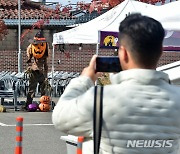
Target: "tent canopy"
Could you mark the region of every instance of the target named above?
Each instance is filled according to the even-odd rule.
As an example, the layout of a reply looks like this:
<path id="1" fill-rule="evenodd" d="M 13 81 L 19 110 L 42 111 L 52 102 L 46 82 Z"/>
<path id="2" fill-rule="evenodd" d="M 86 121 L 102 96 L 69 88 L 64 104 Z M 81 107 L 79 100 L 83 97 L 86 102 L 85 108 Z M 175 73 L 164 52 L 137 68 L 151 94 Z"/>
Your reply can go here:
<path id="1" fill-rule="evenodd" d="M 107 31 L 118 32 L 119 25 L 120 23 L 128 14 L 137 12 L 154 18 L 162 23 L 163 27 L 167 30 L 180 30 L 180 10 L 179 12 L 180 5 L 180 1 L 172 2 L 161 6 L 157 6 L 140 2 L 132 0 L 126 0 L 110 10 L 98 17 L 88 22 L 74 28 L 62 32 L 56 33 L 53 36 L 53 44 L 78 44 L 82 43 L 83 44 L 97 44 L 98 42 L 98 32 L 101 31 Z"/>

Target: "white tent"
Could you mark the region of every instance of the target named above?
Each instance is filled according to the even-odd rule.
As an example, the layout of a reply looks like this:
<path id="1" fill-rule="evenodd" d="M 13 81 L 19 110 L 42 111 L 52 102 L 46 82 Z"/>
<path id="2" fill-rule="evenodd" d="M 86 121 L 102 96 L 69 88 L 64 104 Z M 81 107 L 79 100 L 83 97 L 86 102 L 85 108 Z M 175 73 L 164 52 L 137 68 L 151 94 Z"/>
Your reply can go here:
<path id="1" fill-rule="evenodd" d="M 170 30 L 180 30 L 180 10 L 179 12 L 180 5 L 180 1 L 172 2 L 161 6 L 157 6 L 140 2 L 132 0 L 125 0 L 125 1 L 108 11 L 102 15 L 92 20 L 77 27 L 62 32 L 56 33 L 53 36 L 53 44 L 80 44 L 78 43 L 87 44 L 97 44 L 98 42 L 98 31 L 107 31 L 118 32 L 119 25 L 122 20 L 130 13 L 133 13 L 138 12 L 144 15 L 147 15 L 152 17 L 160 21 L 165 29 Z M 169 32 L 167 37 L 171 35 L 172 35 L 172 31 Z"/>
<path id="2" fill-rule="evenodd" d="M 134 12 L 145 12 L 149 10 L 147 9 L 151 9 L 155 7 L 154 5 L 147 4 L 135 1 L 130 0 L 126 0 L 117 6 L 108 11 L 100 16 L 92 20 L 77 27 L 62 32 L 56 33 L 53 36 L 53 44 L 63 44 L 61 43 L 70 44 L 80 44 L 78 43 L 87 44 L 96 44 L 98 41 L 98 31 L 103 30 L 108 30 L 117 32 L 118 30 L 119 23 L 124 19 L 127 14 Z M 111 29 L 107 28 L 109 27 L 113 27 Z"/>
<path id="3" fill-rule="evenodd" d="M 52 64 L 52 73 L 54 70 L 54 46 L 57 44 L 81 44 L 79 43 L 86 44 L 97 44 L 99 43 L 98 36 L 99 31 L 105 31 L 118 32 L 119 25 L 122 20 L 130 13 L 133 13 L 138 12 L 144 15 L 146 15 L 152 17 L 161 22 L 163 26 L 168 32 L 165 38 L 167 38 L 173 35 L 173 30 L 180 30 L 180 10 L 179 12 L 180 5 L 180 1 L 177 1 L 166 4 L 161 6 L 157 6 L 144 3 L 132 0 L 125 0 L 125 1 L 108 11 L 102 15 L 92 20 L 77 27 L 62 32 L 56 33 L 53 36 L 53 43 Z M 172 69 L 171 67 L 166 70 L 163 70 L 166 72 L 170 75 L 170 79 L 174 82 L 179 82 L 179 80 L 180 74 L 177 74 L 178 73 L 180 68 L 174 68 Z M 180 36 L 177 40 L 176 44 L 180 42 Z M 163 68 L 157 68 L 160 70 Z M 177 75 L 175 77 L 174 74 L 176 74 Z"/>

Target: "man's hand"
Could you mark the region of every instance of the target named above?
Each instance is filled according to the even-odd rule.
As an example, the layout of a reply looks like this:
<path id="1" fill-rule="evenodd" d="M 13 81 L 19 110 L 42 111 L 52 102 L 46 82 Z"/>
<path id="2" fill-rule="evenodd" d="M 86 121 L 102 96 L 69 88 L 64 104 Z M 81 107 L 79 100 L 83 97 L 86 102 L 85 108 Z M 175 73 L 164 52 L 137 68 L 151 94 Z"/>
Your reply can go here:
<path id="1" fill-rule="evenodd" d="M 96 65 L 96 61 L 97 55 L 94 55 L 91 60 L 88 67 L 84 68 L 81 74 L 83 76 L 87 76 L 91 78 L 94 83 L 96 81 L 98 77 L 102 75 L 102 73 L 98 72 L 97 74 L 95 71 Z"/>

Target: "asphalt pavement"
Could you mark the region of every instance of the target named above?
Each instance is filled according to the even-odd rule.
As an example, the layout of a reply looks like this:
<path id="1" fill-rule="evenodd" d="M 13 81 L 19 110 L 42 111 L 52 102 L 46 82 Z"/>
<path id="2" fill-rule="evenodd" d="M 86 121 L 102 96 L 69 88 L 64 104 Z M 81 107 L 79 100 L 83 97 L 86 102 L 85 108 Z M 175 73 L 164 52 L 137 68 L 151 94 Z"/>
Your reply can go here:
<path id="1" fill-rule="evenodd" d="M 15 111 L 12 109 L 7 109 L 7 112 L 1 113 L 0 114 L 0 154 L 11 154 L 15 153 L 16 141 L 16 134 L 17 136 L 16 127 L 16 117 L 20 117 L 19 116 L 23 117 L 23 130 L 22 153 L 25 154 L 67 154 L 66 144 L 65 141 L 61 140 L 60 137 L 65 135 L 67 135 L 63 133 L 56 129 L 52 123 L 51 117 L 52 115 L 52 111 L 48 112 L 33 112 Z M 56 103 L 58 99 L 59 98 L 52 98 L 52 100 Z"/>

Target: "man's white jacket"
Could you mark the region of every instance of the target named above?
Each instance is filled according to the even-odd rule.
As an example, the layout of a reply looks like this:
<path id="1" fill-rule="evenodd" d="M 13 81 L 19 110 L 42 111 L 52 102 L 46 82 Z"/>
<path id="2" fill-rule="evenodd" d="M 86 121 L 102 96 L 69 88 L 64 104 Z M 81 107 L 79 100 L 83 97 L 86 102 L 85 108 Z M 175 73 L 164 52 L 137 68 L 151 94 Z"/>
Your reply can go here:
<path id="1" fill-rule="evenodd" d="M 169 84 L 169 79 L 167 74 L 153 70 L 139 69 L 133 69 L 129 70 L 126 70 L 112 76 L 111 79 L 112 84 L 104 87 L 103 104 L 103 121 L 102 134 L 100 148 L 101 154 L 180 154 L 178 151 L 180 144 L 180 87 Z M 93 132 L 93 114 L 94 92 L 94 85 L 91 79 L 84 76 L 79 77 L 71 80 L 71 81 L 60 98 L 53 111 L 52 118 L 53 123 L 57 129 L 70 135 L 83 136 L 90 140 L 83 144 L 83 154 L 93 154 L 93 144 L 92 140 Z"/>

